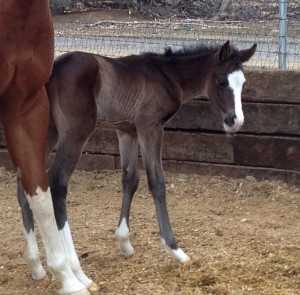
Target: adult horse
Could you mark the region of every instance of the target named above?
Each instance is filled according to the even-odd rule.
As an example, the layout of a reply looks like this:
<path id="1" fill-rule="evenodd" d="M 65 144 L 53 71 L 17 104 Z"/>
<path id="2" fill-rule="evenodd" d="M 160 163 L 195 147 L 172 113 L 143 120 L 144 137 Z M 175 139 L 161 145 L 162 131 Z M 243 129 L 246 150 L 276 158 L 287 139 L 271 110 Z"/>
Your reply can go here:
<path id="1" fill-rule="evenodd" d="M 85 276 L 80 267 L 78 260 L 68 264 L 68 255 L 65 250 L 65 244 L 68 240 L 59 233 L 55 220 L 45 164 L 45 151 L 49 117 L 49 102 L 44 86 L 50 75 L 53 63 L 54 41 L 52 21 L 48 0 L 6 0 L 1 3 L 0 16 L 0 121 L 3 126 L 9 153 L 16 168 L 19 181 L 19 186 L 23 188 L 19 194 L 19 202 L 22 208 L 26 207 L 26 212 L 23 216 L 26 245 L 25 256 L 31 268 L 33 279 L 39 280 L 45 276 L 45 272 L 40 262 L 38 250 L 34 234 L 33 215 L 36 220 L 43 240 L 48 265 L 62 284 L 62 294 L 89 294 L 87 287 L 95 288 L 93 282 Z"/>
<path id="2" fill-rule="evenodd" d="M 132 199 L 139 183 L 138 160 L 138 145 L 139 145 L 147 176 L 149 188 L 154 199 L 161 239 L 166 249 L 179 262 L 185 263 L 190 259 L 177 244 L 170 223 L 167 210 L 165 182 L 161 159 L 163 136 L 163 126 L 177 111 L 182 104 L 194 98 L 205 96 L 209 97 L 219 113 L 225 129 L 229 133 L 237 132 L 244 122 L 241 100 L 242 88 L 245 81 L 242 64 L 250 59 L 256 50 L 256 43 L 250 49 L 238 50 L 227 42 L 221 46 L 208 46 L 202 45 L 174 52 L 167 50 L 164 55 L 151 53 L 118 58 L 110 58 L 94 54 L 78 52 L 68 53 L 60 57 L 55 61 L 52 75 L 46 87 L 51 105 L 51 119 L 48 138 L 47 153 L 57 144 L 56 154 L 48 173 L 58 227 L 61 231 L 68 227 L 66 204 L 69 181 L 78 161 L 84 146 L 93 132 L 98 120 L 115 127 L 118 133 L 122 173 L 123 199 L 119 222 L 116 232 L 122 254 L 129 257 L 133 252 L 133 248 L 129 240 L 129 216 Z M 27 210 L 25 205 L 23 211 L 25 216 Z"/>

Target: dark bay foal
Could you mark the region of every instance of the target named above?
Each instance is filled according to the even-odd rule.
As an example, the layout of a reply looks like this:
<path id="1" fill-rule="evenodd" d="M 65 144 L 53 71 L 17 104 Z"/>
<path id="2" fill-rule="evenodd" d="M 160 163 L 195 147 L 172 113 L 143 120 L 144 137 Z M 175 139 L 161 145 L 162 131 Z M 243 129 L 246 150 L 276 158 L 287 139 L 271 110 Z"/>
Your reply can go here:
<path id="1" fill-rule="evenodd" d="M 194 98 L 208 96 L 218 111 L 226 132 L 237 132 L 244 122 L 241 100 L 242 89 L 245 81 L 242 64 L 250 59 L 256 50 L 256 44 L 245 50 L 238 50 L 227 42 L 221 46 L 208 46 L 202 45 L 173 52 L 169 49 L 163 54 L 146 54 L 115 58 L 110 58 L 94 54 L 75 52 L 66 54 L 58 58 L 55 62 L 52 75 L 47 86 L 51 107 L 51 118 L 47 149 L 48 154 L 57 143 L 57 152 L 48 173 L 53 199 L 55 214 L 59 230 L 65 232 L 68 227 L 66 204 L 69 181 L 84 147 L 95 128 L 97 120 L 109 124 L 117 129 L 121 159 L 123 192 L 122 206 L 116 236 L 119 241 L 122 254 L 129 257 L 134 251 L 129 240 L 129 217 L 132 198 L 137 189 L 139 181 L 138 160 L 138 146 L 139 146 L 147 176 L 149 188 L 154 200 L 162 244 L 176 260 L 183 263 L 188 261 L 189 257 L 177 245 L 170 223 L 167 210 L 165 182 L 162 164 L 163 126 L 177 111 L 182 104 Z M 76 256 L 70 235 L 68 246 L 72 255 Z M 23 211 L 28 210 L 24 205 Z"/>

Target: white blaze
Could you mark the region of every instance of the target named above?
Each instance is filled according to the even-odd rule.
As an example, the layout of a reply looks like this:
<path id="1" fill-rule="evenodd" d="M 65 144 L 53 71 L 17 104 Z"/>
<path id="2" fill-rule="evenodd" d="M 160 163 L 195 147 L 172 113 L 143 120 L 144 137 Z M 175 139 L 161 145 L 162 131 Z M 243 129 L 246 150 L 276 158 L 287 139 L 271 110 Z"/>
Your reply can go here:
<path id="1" fill-rule="evenodd" d="M 236 117 L 234 126 L 240 127 L 243 124 L 244 120 L 244 116 L 242 108 L 241 96 L 242 92 L 243 85 L 246 80 L 244 74 L 241 70 L 237 70 L 239 71 L 235 71 L 228 75 L 228 78 L 229 86 L 232 90 L 234 95 L 235 109 L 235 113 Z"/>

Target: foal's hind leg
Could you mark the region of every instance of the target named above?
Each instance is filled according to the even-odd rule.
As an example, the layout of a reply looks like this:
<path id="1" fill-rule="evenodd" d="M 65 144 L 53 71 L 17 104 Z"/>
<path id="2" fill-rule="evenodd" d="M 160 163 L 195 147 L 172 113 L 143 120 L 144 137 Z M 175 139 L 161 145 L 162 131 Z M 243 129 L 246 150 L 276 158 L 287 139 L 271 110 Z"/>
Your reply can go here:
<path id="1" fill-rule="evenodd" d="M 121 253 L 125 256 L 130 256 L 133 254 L 134 250 L 129 240 L 129 217 L 131 204 L 133 196 L 137 189 L 139 181 L 138 162 L 138 143 L 137 136 L 119 131 L 118 130 L 119 147 L 121 158 L 122 177 L 123 195 L 120 217 L 117 230 L 116 231 L 116 236 L 118 240 Z"/>
<path id="2" fill-rule="evenodd" d="M 98 286 L 90 279 L 86 276 L 81 267 L 73 242 L 67 215 L 67 197 L 69 181 L 75 169 L 81 154 L 83 148 L 95 126 L 95 120 L 88 129 L 84 129 L 83 126 L 77 126 L 75 125 L 73 130 L 68 130 L 66 133 L 67 135 L 58 140 L 57 151 L 54 158 L 48 173 L 49 180 L 53 202 L 55 216 L 59 232 L 63 239 L 64 245 L 67 251 L 71 268 L 77 278 L 81 282 L 92 292 L 98 290 Z M 62 126 L 57 128 L 64 134 L 63 127 Z M 81 124 L 80 119 L 77 124 Z"/>
<path id="3" fill-rule="evenodd" d="M 167 209 L 166 198 L 165 180 L 162 165 L 162 160 L 161 156 L 162 152 L 163 130 L 163 126 L 159 124 L 153 124 L 146 129 L 138 130 L 138 134 L 142 156 L 148 180 L 148 185 L 154 199 L 155 206 L 157 215 L 161 239 L 163 245 L 168 252 L 178 261 L 184 263 L 190 260 L 189 258 L 177 244 L 170 223 Z M 145 123 L 140 125 L 145 127 Z"/>

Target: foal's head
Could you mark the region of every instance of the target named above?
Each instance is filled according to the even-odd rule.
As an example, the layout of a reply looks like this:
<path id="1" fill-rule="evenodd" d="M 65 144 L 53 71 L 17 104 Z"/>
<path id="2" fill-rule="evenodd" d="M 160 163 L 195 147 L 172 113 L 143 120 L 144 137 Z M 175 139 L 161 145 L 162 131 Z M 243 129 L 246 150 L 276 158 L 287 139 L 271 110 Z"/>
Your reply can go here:
<path id="1" fill-rule="evenodd" d="M 215 65 L 214 65 L 208 92 L 209 97 L 216 105 L 222 120 L 225 131 L 231 133 L 237 132 L 243 124 L 244 120 L 243 110 L 242 109 L 241 96 L 244 83 L 246 79 L 243 72 L 243 68 L 242 64 L 247 61 L 252 57 L 256 50 L 257 45 L 255 43 L 250 49 L 238 50 L 236 48 L 230 47 L 229 40 L 217 51 L 215 58 Z"/>

